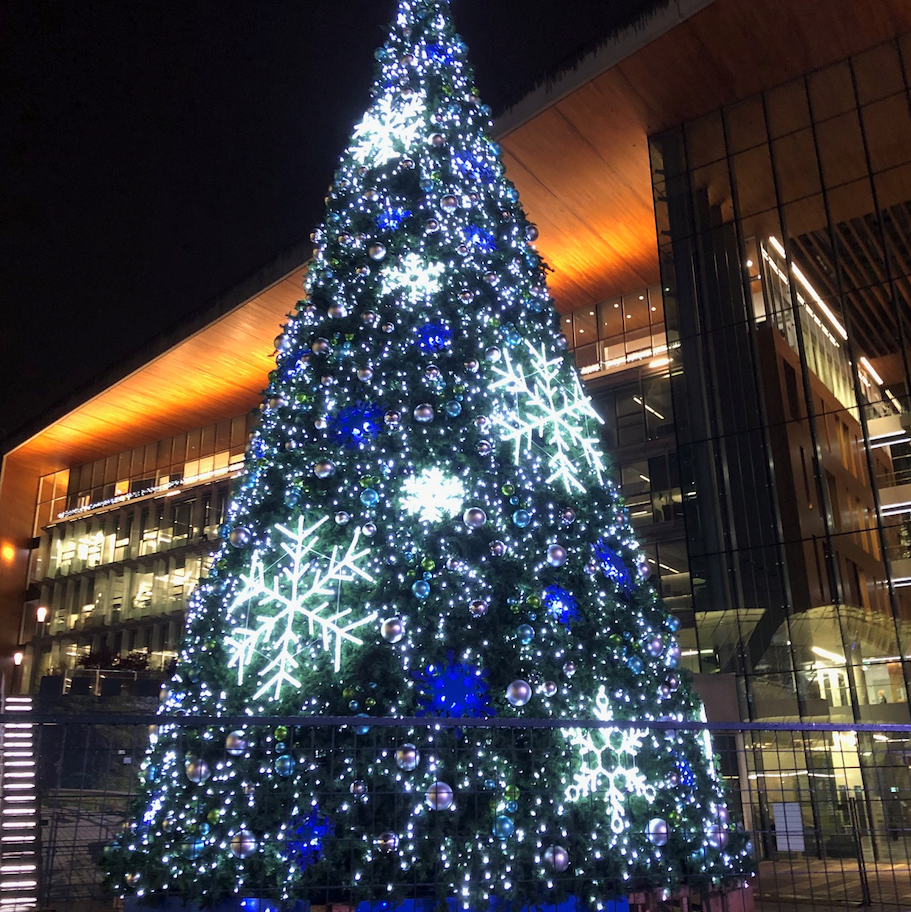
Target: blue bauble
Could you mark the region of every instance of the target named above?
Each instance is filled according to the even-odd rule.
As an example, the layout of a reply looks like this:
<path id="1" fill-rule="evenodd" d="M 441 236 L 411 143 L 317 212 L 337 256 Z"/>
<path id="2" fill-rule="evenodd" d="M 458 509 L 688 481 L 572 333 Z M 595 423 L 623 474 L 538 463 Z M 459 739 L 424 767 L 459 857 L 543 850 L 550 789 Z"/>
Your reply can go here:
<path id="1" fill-rule="evenodd" d="M 518 806 L 517 802 L 513 801 L 508 801 L 505 805 L 505 809 L 510 813 L 514 813 L 518 810 Z"/>
<path id="2" fill-rule="evenodd" d="M 282 755 L 275 760 L 274 767 L 276 774 L 282 777 L 288 777 L 293 774 L 296 764 L 294 758 L 288 755 Z"/>
<path id="3" fill-rule="evenodd" d="M 522 340 L 521 334 L 516 329 L 511 329 L 507 334 L 506 339 L 507 345 L 513 348 L 517 346 Z"/>
<path id="4" fill-rule="evenodd" d="M 515 825 L 512 818 L 502 814 L 497 816 L 494 822 L 492 830 L 494 835 L 501 839 L 508 839 L 515 833 Z"/>
<path id="5" fill-rule="evenodd" d="M 356 733 L 359 735 L 364 735 L 370 732 L 370 727 L 362 725 L 355 728 Z M 357 713 L 356 716 L 360 718 L 369 718 L 368 713 Z"/>
<path id="6" fill-rule="evenodd" d="M 362 504 L 367 507 L 373 507 L 379 502 L 379 494 L 374 488 L 367 488 L 360 494 L 360 499 Z"/>
<path id="7" fill-rule="evenodd" d="M 532 642 L 535 636 L 535 631 L 529 624 L 523 624 L 518 627 L 517 632 L 520 642 L 527 645 Z"/>
<path id="8" fill-rule="evenodd" d="M 495 789 L 497 784 L 495 780 L 491 779 L 485 779 L 483 784 L 484 790 L 491 790 Z"/>
<path id="9" fill-rule="evenodd" d="M 667 628 L 673 632 L 677 632 L 680 627 L 680 621 L 678 617 L 671 615 L 666 619 L 665 623 Z"/>
<path id="10" fill-rule="evenodd" d="M 446 414 L 450 417 L 456 417 L 462 412 L 462 406 L 460 402 L 453 400 L 446 403 L 445 408 Z"/>
<path id="11" fill-rule="evenodd" d="M 525 528 L 531 523 L 531 515 L 528 511 L 520 509 L 515 512 L 512 518 L 515 525 L 520 528 Z"/>
<path id="12" fill-rule="evenodd" d="M 412 587 L 412 591 L 415 596 L 420 599 L 425 599 L 429 596 L 431 589 L 430 585 L 427 581 L 420 579 L 415 582 Z"/>
<path id="13" fill-rule="evenodd" d="M 640 674 L 644 669 L 644 663 L 638 656 L 632 655 L 627 661 L 628 666 L 634 674 Z"/>

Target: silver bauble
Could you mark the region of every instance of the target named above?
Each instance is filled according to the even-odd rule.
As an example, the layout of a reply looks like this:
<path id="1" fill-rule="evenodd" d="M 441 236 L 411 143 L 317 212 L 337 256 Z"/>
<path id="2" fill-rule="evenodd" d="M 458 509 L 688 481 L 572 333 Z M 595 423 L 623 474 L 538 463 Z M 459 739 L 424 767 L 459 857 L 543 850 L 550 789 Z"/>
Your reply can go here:
<path id="1" fill-rule="evenodd" d="M 386 641 L 394 644 L 400 642 L 404 636 L 404 625 L 401 617 L 393 617 L 383 621 L 381 625 L 381 635 Z"/>
<path id="2" fill-rule="evenodd" d="M 504 542 L 497 540 L 491 542 L 489 547 L 492 555 L 497 557 L 502 556 L 506 553 L 507 548 Z"/>
<path id="3" fill-rule="evenodd" d="M 651 574 L 651 568 L 647 560 L 642 560 L 637 565 L 637 573 L 640 579 L 646 580 Z"/>
<path id="4" fill-rule="evenodd" d="M 373 537 L 378 529 L 374 523 L 365 523 L 361 528 L 362 533 L 367 537 Z"/>
<path id="5" fill-rule="evenodd" d="M 325 479 L 330 477 L 336 472 L 336 467 L 334 463 L 329 460 L 321 460 L 315 464 L 313 472 L 316 477 L 320 479 Z"/>
<path id="6" fill-rule="evenodd" d="M 480 366 L 478 360 L 470 360 L 464 363 L 465 369 L 471 373 L 476 373 L 479 369 Z"/>
<path id="7" fill-rule="evenodd" d="M 369 247 L 368 252 L 371 258 L 378 261 L 384 257 L 386 253 L 386 247 L 380 243 L 375 243 Z"/>
<path id="8" fill-rule="evenodd" d="M 398 839 L 397 835 L 391 832 L 383 832 L 374 840 L 374 844 L 379 851 L 386 854 L 389 854 L 397 850 L 398 845 Z"/>
<path id="9" fill-rule="evenodd" d="M 546 558 L 548 563 L 553 567 L 561 567 L 566 563 L 567 555 L 565 548 L 558 544 L 553 544 L 548 547 Z"/>
<path id="10" fill-rule="evenodd" d="M 366 783 L 362 780 L 354 780 L 349 787 L 349 791 L 352 796 L 359 798 L 364 798 L 367 793 L 367 788 Z"/>
<path id="11" fill-rule="evenodd" d="M 373 376 L 373 369 L 370 367 L 365 367 L 357 370 L 357 376 L 359 380 L 363 382 L 367 382 L 371 380 Z"/>
<path id="12" fill-rule="evenodd" d="M 557 693 L 558 687 L 556 683 L 552 681 L 545 681 L 543 685 L 543 690 L 544 694 L 548 697 L 553 697 Z"/>
<path id="13" fill-rule="evenodd" d="M 211 774 L 210 768 L 205 761 L 198 759 L 190 760 L 185 763 L 185 771 L 188 779 L 197 784 L 202 784 L 207 781 Z"/>
<path id="14" fill-rule="evenodd" d="M 454 212 L 458 207 L 458 199 L 453 195 L 447 195 L 442 198 L 441 202 L 441 206 L 444 211 L 448 213 Z"/>
<path id="15" fill-rule="evenodd" d="M 320 380 L 321 385 L 326 387 L 336 385 L 337 381 L 334 375 L 327 374 L 322 376 Z"/>
<path id="16" fill-rule="evenodd" d="M 667 844 L 669 836 L 669 829 L 666 820 L 659 818 L 654 818 L 649 821 L 647 828 L 647 835 L 648 839 L 651 844 L 659 847 Z"/>
<path id="17" fill-rule="evenodd" d="M 647 645 L 647 652 L 653 657 L 657 657 L 661 655 L 664 649 L 664 643 L 660 637 L 656 636 L 656 637 L 651 638 Z"/>
<path id="18" fill-rule="evenodd" d="M 528 241 L 532 242 L 536 241 L 539 236 L 539 232 L 536 226 L 530 223 L 525 230 L 525 234 Z"/>
<path id="19" fill-rule="evenodd" d="M 252 535 L 249 529 L 245 527 L 239 526 L 231 530 L 228 535 L 228 542 L 234 547 L 239 548 L 244 547 L 249 544 L 252 539 Z"/>
<path id="20" fill-rule="evenodd" d="M 720 825 L 713 824 L 706 828 L 705 834 L 706 842 L 711 848 L 720 850 L 726 846 L 728 841 L 728 834 L 727 829 Z"/>
<path id="21" fill-rule="evenodd" d="M 445 810 L 452 806 L 454 797 L 452 788 L 448 784 L 441 782 L 434 782 L 428 789 L 425 796 L 425 799 L 429 807 L 434 810 Z"/>
<path id="22" fill-rule="evenodd" d="M 418 765 L 420 761 L 420 754 L 417 748 L 413 744 L 407 743 L 397 748 L 395 757 L 397 766 L 401 769 L 408 771 L 414 770 Z"/>
<path id="23" fill-rule="evenodd" d="M 376 312 L 370 311 L 366 311 L 361 314 L 361 320 L 365 325 L 374 326 L 379 322 L 379 316 Z"/>
<path id="24" fill-rule="evenodd" d="M 126 875 L 125 880 L 128 886 L 133 887 L 133 888 L 138 887 L 141 882 L 142 878 L 140 873 L 134 872 Z"/>
<path id="25" fill-rule="evenodd" d="M 393 410 L 386 413 L 383 419 L 388 428 L 397 428 L 401 421 L 401 413 Z"/>
<path id="26" fill-rule="evenodd" d="M 474 600 L 469 605 L 469 612 L 473 617 L 478 618 L 485 616 L 488 613 L 489 605 L 485 600 Z"/>
<path id="27" fill-rule="evenodd" d="M 291 348 L 293 341 L 292 337 L 287 334 L 283 333 L 275 338 L 274 343 L 274 347 L 276 351 L 283 352 Z"/>
<path id="28" fill-rule="evenodd" d="M 497 347 L 494 346 L 489 348 L 485 352 L 485 357 L 488 362 L 495 363 L 499 361 L 502 355 L 501 350 Z"/>
<path id="29" fill-rule="evenodd" d="M 248 830 L 242 830 L 231 839 L 230 850 L 235 857 L 243 859 L 248 857 L 256 851 L 257 847 L 257 842 L 253 833 Z"/>
<path id="30" fill-rule="evenodd" d="M 479 529 L 486 523 L 487 519 L 486 513 L 478 507 L 470 507 L 463 512 L 463 521 L 468 528 L 473 529 Z"/>
<path id="31" fill-rule="evenodd" d="M 506 698 L 512 706 L 519 707 L 526 705 L 530 701 L 532 694 L 532 688 L 525 680 L 515 680 L 507 687 L 506 694 Z"/>
<path id="32" fill-rule="evenodd" d="M 435 147 L 438 148 L 442 147 L 445 143 L 445 137 L 440 133 L 436 133 L 430 136 L 430 144 Z"/>
<path id="33" fill-rule="evenodd" d="M 349 522 L 351 518 L 350 514 L 344 511 L 340 511 L 335 514 L 334 518 L 337 525 L 345 525 Z"/>
<path id="34" fill-rule="evenodd" d="M 433 421 L 434 417 L 434 409 L 432 405 L 424 403 L 415 407 L 413 414 L 416 421 L 420 423 L 429 423 Z"/>
<path id="35" fill-rule="evenodd" d="M 569 855 L 565 848 L 558 846 L 551 846 L 544 851 L 542 858 L 545 865 L 555 872 L 560 873 L 565 872 L 569 866 Z"/>
<path id="36" fill-rule="evenodd" d="M 333 303 L 328 309 L 328 317 L 335 319 L 341 319 L 347 317 L 348 313 L 347 309 L 342 303 Z"/>
<path id="37" fill-rule="evenodd" d="M 561 519 L 564 524 L 569 525 L 573 523 L 576 519 L 576 515 L 575 511 L 571 508 L 568 507 L 563 510 L 561 515 Z"/>
<path id="38" fill-rule="evenodd" d="M 562 670 L 565 675 L 570 678 L 576 673 L 576 667 L 575 663 L 571 661 L 567 661 L 563 666 Z"/>
<path id="39" fill-rule="evenodd" d="M 558 348 L 563 350 L 567 349 L 569 345 L 569 341 L 566 335 L 561 333 L 557 335 L 555 340 Z"/>
<path id="40" fill-rule="evenodd" d="M 328 339 L 322 338 L 318 338 L 311 344 L 311 349 L 314 354 L 325 355 L 329 353 L 331 349 L 331 345 Z"/>
<path id="41" fill-rule="evenodd" d="M 490 419 L 486 416 L 482 415 L 474 419 L 474 424 L 476 428 L 480 433 L 485 434 L 489 433 L 491 424 Z"/>
<path id="42" fill-rule="evenodd" d="M 266 405 L 271 410 L 276 410 L 287 405 L 287 400 L 279 394 L 268 398 Z"/>
<path id="43" fill-rule="evenodd" d="M 321 415 L 314 419 L 314 427 L 319 430 L 324 430 L 328 428 L 329 422 L 327 416 Z"/>
<path id="44" fill-rule="evenodd" d="M 425 229 L 427 233 L 435 233 L 439 231 L 440 225 L 439 221 L 436 219 L 428 219 L 425 225 Z"/>
<path id="45" fill-rule="evenodd" d="M 229 755 L 236 756 L 243 754 L 247 749 L 248 746 L 244 731 L 237 730 L 229 733 L 226 737 L 225 749 Z"/>

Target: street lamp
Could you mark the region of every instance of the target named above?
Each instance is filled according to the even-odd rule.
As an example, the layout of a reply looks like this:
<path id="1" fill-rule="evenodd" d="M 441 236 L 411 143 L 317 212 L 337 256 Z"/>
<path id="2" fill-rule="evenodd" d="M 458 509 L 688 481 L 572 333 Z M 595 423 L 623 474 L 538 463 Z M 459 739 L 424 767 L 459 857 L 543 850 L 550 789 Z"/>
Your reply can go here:
<path id="1" fill-rule="evenodd" d="M 13 656 L 13 661 L 15 666 L 21 666 L 24 658 L 24 653 L 21 651 L 16 651 Z"/>
<path id="2" fill-rule="evenodd" d="M 36 611 L 36 616 L 38 624 L 42 624 L 46 621 L 48 613 L 48 608 L 44 606 L 39 606 Z"/>

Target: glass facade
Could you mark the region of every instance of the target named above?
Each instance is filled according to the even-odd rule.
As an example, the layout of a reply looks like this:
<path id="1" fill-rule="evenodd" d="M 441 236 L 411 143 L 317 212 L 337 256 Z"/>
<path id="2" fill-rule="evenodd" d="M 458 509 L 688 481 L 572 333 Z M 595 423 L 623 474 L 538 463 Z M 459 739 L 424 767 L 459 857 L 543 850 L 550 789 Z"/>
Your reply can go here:
<path id="1" fill-rule="evenodd" d="M 690 650 L 702 670 L 736 673 L 744 720 L 910 722 L 907 681 L 911 672 L 911 373 L 911 104 L 908 81 L 911 39 L 879 47 L 650 139 L 667 338 L 676 345 L 668 371 L 676 446 L 677 480 L 689 568 L 695 641 Z M 763 765 L 761 745 L 754 746 L 752 770 L 780 800 L 799 800 L 810 814 L 822 784 L 846 797 L 887 787 L 905 830 L 911 825 L 911 784 L 905 764 L 889 783 L 867 781 L 867 760 L 883 747 L 867 734 L 848 739 L 821 734 L 816 740 L 787 747 L 805 756 L 807 778 L 785 781 Z"/>
<path id="2" fill-rule="evenodd" d="M 46 674 L 63 674 L 74 668 L 81 654 L 103 651 L 120 657 L 134 651 L 149 653 L 151 670 L 163 670 L 174 656 L 181 636 L 187 600 L 200 578 L 206 576 L 227 510 L 231 479 L 242 467 L 250 420 L 242 416 L 41 478 L 35 518 L 35 546 L 32 552 L 28 611 L 44 610 L 28 658 L 26 676 L 33 681 Z"/>

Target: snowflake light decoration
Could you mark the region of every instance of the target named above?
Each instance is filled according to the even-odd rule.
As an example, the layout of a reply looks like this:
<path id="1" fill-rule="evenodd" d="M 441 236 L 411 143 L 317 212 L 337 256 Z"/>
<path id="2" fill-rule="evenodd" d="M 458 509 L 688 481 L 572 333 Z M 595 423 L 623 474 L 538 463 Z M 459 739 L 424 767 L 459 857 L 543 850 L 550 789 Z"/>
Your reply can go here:
<path id="1" fill-rule="evenodd" d="M 360 165 L 379 166 L 396 156 L 402 154 L 417 140 L 424 128 L 424 113 L 427 101 L 420 92 L 410 98 L 406 99 L 387 97 L 378 100 L 355 128 L 353 134 L 353 143 L 349 151 L 352 156 Z"/>
<path id="2" fill-rule="evenodd" d="M 403 255 L 398 263 L 384 270 L 382 278 L 384 293 L 402 292 L 410 303 L 415 304 L 440 290 L 445 266 L 441 263 L 431 262 L 418 254 L 413 252 Z"/>
<path id="3" fill-rule="evenodd" d="M 375 221 L 377 226 L 380 230 L 395 230 L 399 228 L 407 218 L 411 216 L 412 212 L 401 207 L 391 207 L 377 216 Z"/>
<path id="4" fill-rule="evenodd" d="M 604 539 L 600 539 L 593 547 L 595 557 L 600 563 L 604 575 L 611 580 L 623 591 L 628 594 L 634 589 L 634 583 L 632 575 L 622 558 Z"/>
<path id="5" fill-rule="evenodd" d="M 354 404 L 342 409 L 330 419 L 328 430 L 330 438 L 335 442 L 350 449 L 359 448 L 371 440 L 376 438 L 383 424 L 384 409 L 378 404 L 363 401 L 359 401 Z"/>
<path id="6" fill-rule="evenodd" d="M 447 475 L 439 467 L 432 467 L 408 478 L 402 484 L 402 505 L 410 514 L 419 516 L 423 522 L 438 522 L 460 512 L 465 498 L 465 491 L 461 481 L 457 478 Z"/>
<path id="7" fill-rule="evenodd" d="M 330 820 L 320 815 L 317 809 L 313 808 L 307 817 L 300 815 L 290 822 L 286 844 L 285 860 L 295 865 L 299 870 L 303 870 L 318 861 L 321 857 L 324 839 L 333 834 L 334 828 Z"/>
<path id="8" fill-rule="evenodd" d="M 578 604 L 574 596 L 567 590 L 557 585 L 549 585 L 544 589 L 543 603 L 549 614 L 555 621 L 563 624 L 568 632 L 570 631 L 570 622 L 579 619 Z"/>
<path id="9" fill-rule="evenodd" d="M 606 469 L 599 436 L 588 433 L 588 426 L 593 422 L 602 422 L 584 391 L 576 374 L 569 385 L 560 378 L 562 357 L 548 358 L 544 344 L 538 349 L 526 340 L 531 366 L 528 375 L 521 363 L 512 359 L 508 350 L 504 350 L 502 364 L 493 366 L 498 378 L 491 386 L 515 397 L 515 408 L 502 408 L 494 417 L 505 439 L 515 444 L 514 457 L 518 465 L 523 462 L 523 450 L 527 453 L 537 446 L 542 446 L 551 472 L 547 483 L 561 482 L 568 491 L 585 492 L 585 486 L 580 478 L 579 462 L 586 464 L 601 485 Z"/>
<path id="10" fill-rule="evenodd" d="M 414 678 L 419 690 L 417 716 L 434 716 L 456 718 L 473 718 L 496 715 L 490 703 L 489 688 L 486 680 L 488 673 L 474 665 L 454 661 L 454 654 L 449 652 L 445 666 L 429 665 L 424 672 L 414 672 Z"/>
<path id="11" fill-rule="evenodd" d="M 580 767 L 565 793 L 566 800 L 574 803 L 589 796 L 602 796 L 607 808 L 611 831 L 619 837 L 629 826 L 626 813 L 626 802 L 631 797 L 641 797 L 650 802 L 656 798 L 656 789 L 637 765 L 637 757 L 648 734 L 648 730 L 625 728 L 603 728 L 599 729 L 565 729 L 564 734 L 578 750 L 580 757 Z M 614 716 L 603 684 L 596 695 L 594 715 L 599 721 L 611 722 Z"/>
<path id="12" fill-rule="evenodd" d="M 245 617 L 225 640 L 231 654 L 229 667 L 237 667 L 237 684 L 243 684 L 245 674 L 258 655 L 271 654 L 269 660 L 257 673 L 261 683 L 252 699 L 258 699 L 271 692 L 271 699 L 278 700 L 284 686 L 301 689 L 299 655 L 311 645 L 334 651 L 334 669 L 339 672 L 343 642 L 362 645 L 363 641 L 354 635 L 353 631 L 376 620 L 376 613 L 357 620 L 349 620 L 352 608 L 337 608 L 341 584 L 359 577 L 371 583 L 374 579 L 358 565 L 369 553 L 369 549 L 358 550 L 360 530 L 356 529 L 344 554 L 336 545 L 328 556 L 317 550 L 319 528 L 329 520 L 327 516 L 307 529 L 301 516 L 296 532 L 278 524 L 274 528 L 291 542 L 280 543 L 289 558 L 289 565 L 266 568 L 259 552 L 254 553 L 249 574 L 240 574 L 242 587 L 229 607 L 229 617 L 235 618 L 245 608 Z M 262 613 L 250 618 L 251 610 L 264 609 Z"/>

